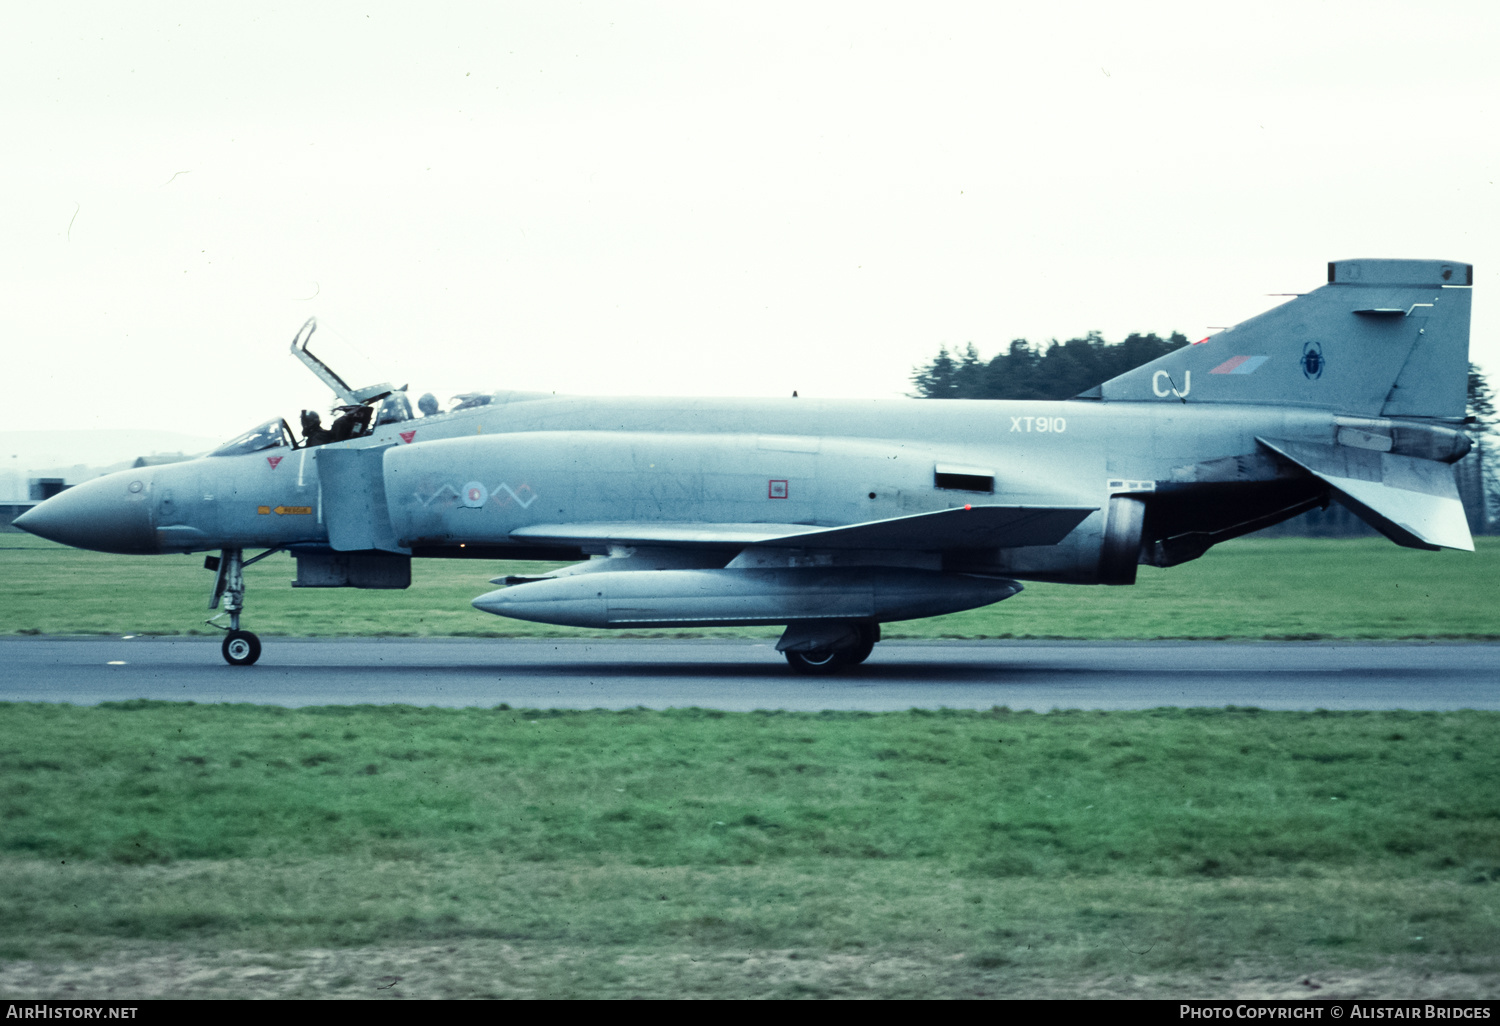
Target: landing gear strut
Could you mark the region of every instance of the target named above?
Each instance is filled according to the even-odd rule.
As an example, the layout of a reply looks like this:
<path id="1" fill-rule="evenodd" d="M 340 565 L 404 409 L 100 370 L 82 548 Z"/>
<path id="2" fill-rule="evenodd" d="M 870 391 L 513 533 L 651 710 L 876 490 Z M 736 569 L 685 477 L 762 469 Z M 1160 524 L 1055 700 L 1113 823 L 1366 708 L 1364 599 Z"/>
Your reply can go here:
<path id="1" fill-rule="evenodd" d="M 257 661 L 261 653 L 261 643 L 256 634 L 240 629 L 240 616 L 243 609 L 245 588 L 242 568 L 246 565 L 242 550 L 225 548 L 219 558 L 209 557 L 205 560 L 205 567 L 219 571 L 209 608 L 216 609 L 223 601 L 223 614 L 229 615 L 230 623 L 221 647 L 223 658 L 232 666 L 250 666 Z"/>
<path id="2" fill-rule="evenodd" d="M 869 656 L 880 637 L 879 624 L 871 622 L 861 622 L 854 625 L 854 638 L 844 638 L 842 644 L 826 647 L 787 648 L 783 652 L 793 672 L 804 675 L 828 675 L 864 662 Z"/>

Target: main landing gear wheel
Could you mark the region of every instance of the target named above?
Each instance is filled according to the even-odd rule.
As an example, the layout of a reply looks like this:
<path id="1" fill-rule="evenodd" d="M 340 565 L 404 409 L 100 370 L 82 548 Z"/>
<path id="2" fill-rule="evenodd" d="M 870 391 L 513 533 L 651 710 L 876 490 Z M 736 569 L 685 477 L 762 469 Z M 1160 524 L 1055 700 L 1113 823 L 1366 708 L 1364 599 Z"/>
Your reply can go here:
<path id="1" fill-rule="evenodd" d="M 232 629 L 225 637 L 222 644 L 222 653 L 224 658 L 231 666 L 252 666 L 258 659 L 261 653 L 261 642 L 253 632 Z"/>
<path id="2" fill-rule="evenodd" d="M 879 624 L 863 623 L 858 625 L 858 639 L 852 644 L 839 648 L 802 651 L 785 651 L 785 656 L 793 672 L 804 675 L 829 675 L 862 663 L 868 658 L 880 637 Z"/>
<path id="3" fill-rule="evenodd" d="M 799 674 L 810 675 L 830 675 L 851 664 L 849 659 L 852 649 L 816 649 L 807 652 L 787 651 L 784 654 L 793 671 Z"/>

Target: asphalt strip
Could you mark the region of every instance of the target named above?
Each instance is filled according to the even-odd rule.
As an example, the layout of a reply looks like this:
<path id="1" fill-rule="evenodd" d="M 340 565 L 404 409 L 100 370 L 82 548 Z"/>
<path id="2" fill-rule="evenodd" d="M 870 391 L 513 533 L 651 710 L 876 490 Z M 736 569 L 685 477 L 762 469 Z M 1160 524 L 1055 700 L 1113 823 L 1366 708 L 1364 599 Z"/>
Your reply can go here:
<path id="1" fill-rule="evenodd" d="M 71 637 L 0 638 L 0 700 L 84 704 L 135 699 L 284 705 L 405 704 L 418 706 L 552 708 L 702 707 L 736 711 L 898 710 L 911 708 L 1120 709 L 1245 706 L 1293 710 L 1500 709 L 1500 645 L 1489 643 L 883 641 L 863 666 L 832 678 L 794 676 L 769 640 L 264 638 L 264 654 L 256 667 L 231 667 L 223 663 L 215 637 Z"/>

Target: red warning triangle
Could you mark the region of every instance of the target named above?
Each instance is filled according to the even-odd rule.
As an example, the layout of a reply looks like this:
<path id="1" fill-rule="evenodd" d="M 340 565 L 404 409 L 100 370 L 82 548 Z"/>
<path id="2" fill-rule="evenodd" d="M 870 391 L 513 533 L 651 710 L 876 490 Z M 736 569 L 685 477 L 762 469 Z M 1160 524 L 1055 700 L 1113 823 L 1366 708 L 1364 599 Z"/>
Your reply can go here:
<path id="1" fill-rule="evenodd" d="M 267 457 L 267 461 L 272 469 L 275 469 L 284 457 L 280 456 L 274 456 L 272 457 Z"/>
<path id="2" fill-rule="evenodd" d="M 410 444 L 413 440 L 416 433 L 415 429 L 410 431 L 404 431 L 399 433 L 400 436 L 404 443 Z"/>

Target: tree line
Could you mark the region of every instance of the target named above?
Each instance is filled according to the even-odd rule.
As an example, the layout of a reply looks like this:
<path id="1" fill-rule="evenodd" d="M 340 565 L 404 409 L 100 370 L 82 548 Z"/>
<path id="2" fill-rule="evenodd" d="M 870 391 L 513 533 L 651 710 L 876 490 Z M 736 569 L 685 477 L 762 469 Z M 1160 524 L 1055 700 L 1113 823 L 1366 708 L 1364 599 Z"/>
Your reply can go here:
<path id="1" fill-rule="evenodd" d="M 1132 333 L 1119 343 L 1109 343 L 1097 331 L 1062 342 L 1032 343 L 1022 337 L 1011 341 L 1008 347 L 986 362 L 972 343 L 954 354 L 945 345 L 931 362 L 915 369 L 912 378 L 917 397 L 932 398 L 1051 400 L 1067 399 L 1187 344 L 1189 340 L 1177 331 L 1165 338 L 1153 333 Z"/>

